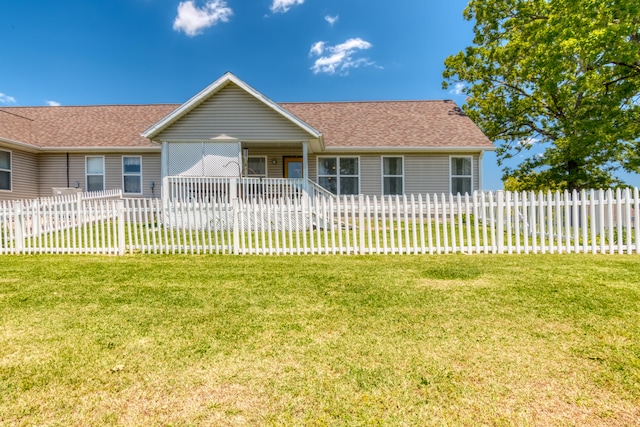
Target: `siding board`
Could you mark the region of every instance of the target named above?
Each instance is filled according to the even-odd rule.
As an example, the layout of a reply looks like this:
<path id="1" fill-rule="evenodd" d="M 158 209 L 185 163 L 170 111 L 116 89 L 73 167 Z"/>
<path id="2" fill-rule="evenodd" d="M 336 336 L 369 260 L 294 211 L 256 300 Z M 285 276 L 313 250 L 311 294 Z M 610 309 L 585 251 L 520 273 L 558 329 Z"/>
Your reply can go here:
<path id="1" fill-rule="evenodd" d="M 170 126 L 157 137 L 158 140 L 207 139 L 224 134 L 245 141 L 259 141 L 263 140 L 280 141 L 303 141 L 311 137 L 308 133 L 234 84 L 231 83 Z"/>
<path id="2" fill-rule="evenodd" d="M 37 197 L 37 191 L 38 175 L 37 166 L 38 162 L 37 155 L 19 150 L 1 148 L 4 150 L 11 152 L 11 191 L 0 191 L 0 199 L 5 200 L 28 199 Z"/>

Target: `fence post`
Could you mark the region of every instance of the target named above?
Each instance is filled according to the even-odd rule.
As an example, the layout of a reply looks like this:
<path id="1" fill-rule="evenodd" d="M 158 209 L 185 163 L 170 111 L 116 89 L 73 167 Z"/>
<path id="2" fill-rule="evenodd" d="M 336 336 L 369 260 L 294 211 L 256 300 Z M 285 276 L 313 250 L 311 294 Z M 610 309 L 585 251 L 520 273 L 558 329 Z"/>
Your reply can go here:
<path id="1" fill-rule="evenodd" d="M 124 199 L 120 199 L 116 201 L 117 217 L 117 221 L 118 243 L 118 255 L 124 255 L 126 247 L 125 244 L 125 225 L 124 220 L 125 216 Z"/>
<path id="2" fill-rule="evenodd" d="M 237 256 L 240 252 L 240 235 L 239 206 L 239 202 L 237 198 L 232 199 L 233 221 L 233 254 Z"/>
<path id="3" fill-rule="evenodd" d="M 364 209 L 365 211 L 364 196 L 359 194 L 358 199 L 358 205 L 359 213 L 358 218 L 359 224 L 358 222 L 359 238 L 359 254 L 365 254 L 365 214 Z M 355 243 L 354 246 L 355 249 Z"/>
<path id="4" fill-rule="evenodd" d="M 24 227 L 25 223 L 24 218 L 24 211 L 22 208 L 22 203 L 19 199 L 18 201 L 14 202 L 14 224 L 15 230 L 14 234 L 15 242 L 15 253 L 22 253 L 24 249 L 24 238 L 25 232 Z"/>
<path id="5" fill-rule="evenodd" d="M 504 213 L 505 203 L 504 191 L 498 191 L 497 194 L 497 225 L 496 229 L 497 239 L 497 248 L 499 254 L 504 254 Z"/>

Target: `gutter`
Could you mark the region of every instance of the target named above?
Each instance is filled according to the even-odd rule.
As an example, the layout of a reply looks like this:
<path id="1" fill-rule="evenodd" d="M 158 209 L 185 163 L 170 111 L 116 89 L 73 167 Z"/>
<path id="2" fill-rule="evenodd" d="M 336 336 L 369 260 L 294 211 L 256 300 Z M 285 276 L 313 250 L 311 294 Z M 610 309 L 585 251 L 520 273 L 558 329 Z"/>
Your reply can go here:
<path id="1" fill-rule="evenodd" d="M 323 153 L 344 152 L 366 152 L 370 153 L 379 152 L 396 152 L 400 153 L 404 152 L 421 153 L 460 152 L 495 151 L 497 147 L 476 147 L 472 146 L 462 147 L 400 147 L 396 146 L 356 147 L 326 147 Z"/>

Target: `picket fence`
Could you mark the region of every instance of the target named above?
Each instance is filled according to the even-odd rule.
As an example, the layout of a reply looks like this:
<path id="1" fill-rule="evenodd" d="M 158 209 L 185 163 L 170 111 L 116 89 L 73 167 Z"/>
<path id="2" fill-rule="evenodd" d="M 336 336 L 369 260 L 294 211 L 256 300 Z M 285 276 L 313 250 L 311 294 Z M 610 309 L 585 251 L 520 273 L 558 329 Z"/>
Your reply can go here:
<path id="1" fill-rule="evenodd" d="M 64 253 L 89 254 L 165 253 L 270 254 L 347 254 L 548 253 L 588 253 L 631 254 L 640 252 L 640 197 L 636 189 L 543 193 L 479 192 L 462 196 L 445 194 L 376 197 L 360 196 L 267 199 L 197 202 L 120 198 L 119 194 L 91 197 L 85 196 L 0 203 L 0 254 Z"/>

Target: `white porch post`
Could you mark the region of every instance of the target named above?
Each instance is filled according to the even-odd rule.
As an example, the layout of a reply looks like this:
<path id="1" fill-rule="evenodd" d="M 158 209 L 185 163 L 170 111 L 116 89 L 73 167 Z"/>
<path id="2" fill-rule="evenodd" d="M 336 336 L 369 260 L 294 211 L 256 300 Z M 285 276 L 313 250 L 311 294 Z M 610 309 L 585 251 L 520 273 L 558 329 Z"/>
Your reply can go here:
<path id="1" fill-rule="evenodd" d="M 165 141 L 163 141 L 161 151 L 161 196 L 163 200 L 169 200 L 169 194 L 168 171 L 168 143 Z"/>
<path id="2" fill-rule="evenodd" d="M 307 195 L 309 195 L 309 188 L 308 165 L 308 141 L 303 141 L 302 143 L 303 163 L 302 168 L 303 172 L 304 184 L 304 190 Z"/>

